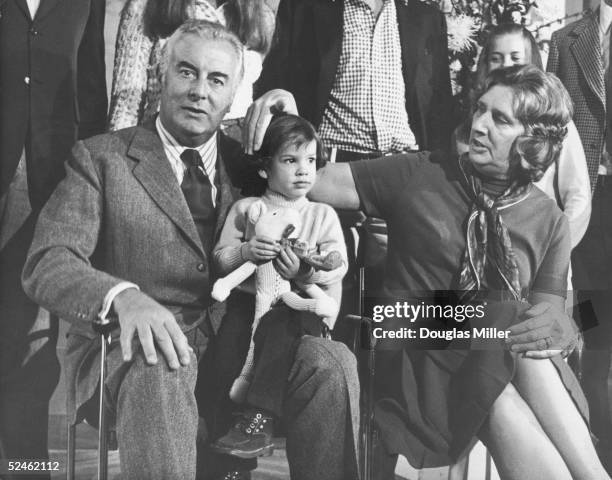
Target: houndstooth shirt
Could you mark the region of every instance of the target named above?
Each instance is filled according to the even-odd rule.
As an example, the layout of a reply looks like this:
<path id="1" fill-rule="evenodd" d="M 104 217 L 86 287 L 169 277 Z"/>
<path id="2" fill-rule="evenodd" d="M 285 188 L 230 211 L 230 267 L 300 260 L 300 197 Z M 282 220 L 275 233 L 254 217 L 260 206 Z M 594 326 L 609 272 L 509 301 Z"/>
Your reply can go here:
<path id="1" fill-rule="evenodd" d="M 320 135 L 327 146 L 355 152 L 397 152 L 416 147 L 415 137 L 410 127 L 405 105 L 405 87 L 402 71 L 401 48 L 395 1 L 385 0 L 377 21 L 369 7 L 361 0 L 344 0 L 342 48 L 334 82 L 320 128 Z"/>

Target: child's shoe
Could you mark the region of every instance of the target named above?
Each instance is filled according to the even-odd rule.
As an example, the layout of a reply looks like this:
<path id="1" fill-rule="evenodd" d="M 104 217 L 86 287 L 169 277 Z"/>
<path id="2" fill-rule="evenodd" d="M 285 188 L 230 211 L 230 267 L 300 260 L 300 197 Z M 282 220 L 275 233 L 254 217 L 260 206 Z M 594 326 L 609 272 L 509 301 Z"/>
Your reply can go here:
<path id="1" fill-rule="evenodd" d="M 255 458 L 261 456 L 267 456 L 272 454 L 273 450 L 272 436 L 273 432 L 273 417 L 264 411 L 260 410 L 249 410 L 240 413 L 234 425 L 228 433 L 212 444 L 212 449 L 218 453 L 233 455 L 242 458 Z"/>

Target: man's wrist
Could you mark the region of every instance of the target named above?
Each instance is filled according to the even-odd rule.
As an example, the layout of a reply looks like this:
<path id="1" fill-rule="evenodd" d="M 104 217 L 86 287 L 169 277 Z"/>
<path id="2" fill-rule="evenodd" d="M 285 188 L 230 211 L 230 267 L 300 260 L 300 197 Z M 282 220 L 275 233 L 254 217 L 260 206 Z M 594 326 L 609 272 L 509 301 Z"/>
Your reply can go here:
<path id="1" fill-rule="evenodd" d="M 118 313 L 117 304 L 117 300 L 119 296 L 126 291 L 135 289 L 139 291 L 139 286 L 130 282 L 121 282 L 109 290 L 106 295 L 103 304 L 102 308 L 99 314 L 99 318 L 104 319 L 110 314 L 114 313 Z"/>

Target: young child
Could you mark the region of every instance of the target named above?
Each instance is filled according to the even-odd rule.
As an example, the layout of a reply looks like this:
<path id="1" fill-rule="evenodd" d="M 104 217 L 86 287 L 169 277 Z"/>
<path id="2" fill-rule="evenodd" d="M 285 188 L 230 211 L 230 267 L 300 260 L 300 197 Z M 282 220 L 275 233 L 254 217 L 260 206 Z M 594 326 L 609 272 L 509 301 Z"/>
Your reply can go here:
<path id="1" fill-rule="evenodd" d="M 311 202 L 305 197 L 316 181 L 316 170 L 325 164 L 326 156 L 324 148 L 314 128 L 308 121 L 293 115 L 282 115 L 273 119 L 267 130 L 256 160 L 258 174 L 266 184 L 265 193 L 260 197 L 247 197 L 235 203 L 229 213 L 213 255 L 218 272 L 224 276 L 249 261 L 259 264 L 273 262 L 277 272 L 285 279 L 304 285 L 318 285 L 340 305 L 341 281 L 347 269 L 346 249 L 339 220 L 333 208 L 325 204 Z M 254 332 L 255 348 L 254 364 L 243 385 L 247 384 L 246 400 L 249 406 L 242 418 L 230 432 L 215 443 L 214 450 L 250 459 L 271 452 L 271 429 L 272 415 L 282 416 L 284 391 L 297 342 L 301 336 L 307 334 L 320 336 L 323 329 L 322 318 L 310 312 L 297 312 L 283 305 L 261 316 L 261 311 L 255 316 L 262 319 Z M 293 250 L 264 235 L 255 235 L 248 226 L 247 213 L 254 202 L 263 202 L 268 211 L 281 208 L 291 208 L 299 213 L 298 229 L 290 235 L 323 253 L 338 251 L 342 259 L 341 266 L 329 271 L 315 269 L 300 260 Z M 244 395 L 235 396 L 236 381 L 229 397 L 240 402 Z M 336 319 L 327 317 L 328 324 Z"/>

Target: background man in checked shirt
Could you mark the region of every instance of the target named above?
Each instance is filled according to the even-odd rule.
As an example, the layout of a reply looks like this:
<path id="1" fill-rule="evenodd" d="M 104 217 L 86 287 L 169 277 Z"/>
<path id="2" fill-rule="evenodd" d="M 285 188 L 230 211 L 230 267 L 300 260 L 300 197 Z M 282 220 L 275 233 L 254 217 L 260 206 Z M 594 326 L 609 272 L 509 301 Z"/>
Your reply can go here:
<path id="1" fill-rule="evenodd" d="M 610 161 L 612 150 L 612 77 L 610 69 L 612 8 L 612 0 L 601 0 L 599 9 L 593 14 L 575 22 L 554 33 L 552 37 L 547 69 L 560 77 L 574 102 L 574 121 L 579 132 L 585 151 L 593 195 L 592 200 L 592 212 L 587 232 L 572 254 L 573 284 L 578 291 L 580 319 L 584 331 L 585 347 L 582 366 L 584 391 L 588 399 L 593 432 L 599 437 L 598 451 L 608 472 L 612 472 L 612 427 L 608 381 L 610 369 L 610 349 L 612 345 L 612 165 Z"/>
<path id="2" fill-rule="evenodd" d="M 275 45 L 266 59 L 255 93 L 264 94 L 251 107 L 245 119 L 244 145 L 248 153 L 258 149 L 271 116 L 277 109 L 298 113 L 314 124 L 326 146 L 331 149 L 331 161 L 344 162 L 414 150 L 432 150 L 448 145 L 454 124 L 447 54 L 446 23 L 442 12 L 417 0 L 281 0 L 277 12 Z M 382 222 L 370 221 L 366 225 L 371 235 L 367 235 L 366 263 L 381 264 L 386 250 L 386 228 Z M 356 301 L 347 292 L 354 277 L 349 273 L 345 278 L 345 294 L 343 312 L 349 312 Z M 379 285 L 383 282 L 375 280 L 383 273 L 381 268 L 366 272 L 366 284 Z M 347 244 L 351 250 L 351 236 L 345 234 Z"/>

